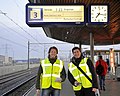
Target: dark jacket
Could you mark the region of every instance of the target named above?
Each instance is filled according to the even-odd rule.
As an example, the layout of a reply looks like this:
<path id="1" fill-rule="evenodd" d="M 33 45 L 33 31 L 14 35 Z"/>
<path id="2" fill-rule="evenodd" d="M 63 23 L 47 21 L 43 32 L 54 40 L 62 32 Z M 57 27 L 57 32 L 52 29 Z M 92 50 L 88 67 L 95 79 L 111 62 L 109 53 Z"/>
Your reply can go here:
<path id="1" fill-rule="evenodd" d="M 87 64 L 92 75 L 92 87 L 94 88 L 98 88 L 97 76 L 95 70 L 94 66 L 91 60 L 89 58 L 87 61 Z M 71 60 L 71 62 L 77 67 L 79 67 L 79 63 L 80 63 L 83 58 L 84 60 L 84 57 L 82 55 L 81 57 L 76 59 L 74 56 Z M 69 70 L 68 71 L 68 78 L 72 85 L 74 85 L 75 80 L 76 81 L 72 74 L 71 74 Z"/>
<path id="2" fill-rule="evenodd" d="M 41 64 L 40 65 L 37 76 L 36 85 L 36 89 L 40 89 L 40 85 L 41 87 L 40 82 L 40 77 L 43 72 L 43 70 Z M 64 66 L 63 67 L 63 68 L 60 74 L 61 79 L 62 77 L 62 82 L 65 81 L 66 77 L 66 72 Z M 51 64 L 55 64 L 53 63 L 55 62 L 57 58 L 55 59 L 51 59 L 48 57 L 49 60 Z"/>

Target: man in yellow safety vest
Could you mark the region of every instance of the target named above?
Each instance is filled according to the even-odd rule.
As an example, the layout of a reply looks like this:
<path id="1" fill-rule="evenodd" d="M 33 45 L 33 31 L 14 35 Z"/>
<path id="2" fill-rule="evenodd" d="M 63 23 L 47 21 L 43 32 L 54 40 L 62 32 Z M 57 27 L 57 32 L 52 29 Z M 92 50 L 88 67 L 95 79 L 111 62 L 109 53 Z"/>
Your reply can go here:
<path id="1" fill-rule="evenodd" d="M 95 93 L 98 87 L 97 78 L 96 72 L 95 71 L 94 66 L 90 59 L 86 58 L 85 59 L 81 52 L 81 49 L 78 47 L 74 47 L 72 50 L 73 56 L 70 63 L 68 65 L 68 78 L 70 82 L 73 86 L 73 90 L 74 90 L 76 96 L 95 96 Z M 92 81 L 92 83 L 87 79 L 89 78 L 85 78 L 87 77 L 80 71 L 80 67 L 84 72 Z"/>
<path id="2" fill-rule="evenodd" d="M 37 96 L 60 96 L 60 91 L 62 82 L 65 80 L 66 76 L 66 74 L 63 62 L 62 60 L 57 59 L 58 50 L 54 45 L 52 48 L 51 46 L 48 52 L 48 58 L 47 58 L 43 60 L 41 60 L 40 65 L 38 72 L 36 84 L 36 92 Z M 42 89 L 42 90 L 40 93 L 40 89 Z"/>

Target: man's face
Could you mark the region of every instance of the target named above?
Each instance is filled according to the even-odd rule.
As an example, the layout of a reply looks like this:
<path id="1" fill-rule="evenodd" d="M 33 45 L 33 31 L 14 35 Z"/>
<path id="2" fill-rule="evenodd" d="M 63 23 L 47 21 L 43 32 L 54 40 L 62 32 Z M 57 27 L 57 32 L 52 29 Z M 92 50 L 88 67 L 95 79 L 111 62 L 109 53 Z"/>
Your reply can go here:
<path id="1" fill-rule="evenodd" d="M 80 49 L 75 49 L 73 52 L 74 57 L 76 58 L 80 58 L 81 54 L 82 53 L 78 50 Z"/>
<path id="2" fill-rule="evenodd" d="M 49 52 L 50 58 L 56 58 L 57 54 L 57 51 L 55 49 L 51 49 L 50 54 Z"/>

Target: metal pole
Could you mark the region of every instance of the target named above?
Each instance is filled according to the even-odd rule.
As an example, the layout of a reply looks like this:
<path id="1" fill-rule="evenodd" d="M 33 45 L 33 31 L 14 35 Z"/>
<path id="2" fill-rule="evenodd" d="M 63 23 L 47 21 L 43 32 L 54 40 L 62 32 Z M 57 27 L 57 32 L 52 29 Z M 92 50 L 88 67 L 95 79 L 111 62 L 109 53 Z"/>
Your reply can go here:
<path id="1" fill-rule="evenodd" d="M 74 0 L 74 3 L 78 3 L 76 2 L 78 1 Z"/>
<path id="2" fill-rule="evenodd" d="M 13 67 L 14 65 L 14 49 L 13 51 Z"/>
<path id="3" fill-rule="evenodd" d="M 74 46 L 75 48 L 75 43 Z"/>
<path id="4" fill-rule="evenodd" d="M 80 50 L 81 48 L 81 52 L 82 52 L 81 43 L 80 41 L 79 46 Z"/>
<path id="5" fill-rule="evenodd" d="M 30 49 L 30 42 L 28 40 L 28 68 L 29 70 L 30 61 L 29 57 Z"/>
<path id="6" fill-rule="evenodd" d="M 37 3 L 37 0 L 34 0 L 34 3 Z"/>
<path id="7" fill-rule="evenodd" d="M 94 33 L 90 32 L 90 53 L 92 62 L 94 63 L 94 39 L 93 34 Z"/>

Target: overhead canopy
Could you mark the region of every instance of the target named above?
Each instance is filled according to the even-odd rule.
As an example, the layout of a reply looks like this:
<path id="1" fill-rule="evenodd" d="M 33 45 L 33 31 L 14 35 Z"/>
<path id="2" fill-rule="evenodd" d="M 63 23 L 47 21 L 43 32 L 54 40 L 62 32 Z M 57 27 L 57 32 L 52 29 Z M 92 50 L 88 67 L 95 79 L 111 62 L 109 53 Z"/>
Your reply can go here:
<path id="1" fill-rule="evenodd" d="M 81 43 L 82 44 L 89 45 L 90 43 L 90 38 L 89 34 L 91 31 L 94 35 L 94 44 L 97 45 L 104 45 L 119 44 L 120 42 L 120 0 L 36 0 L 36 2 L 42 4 L 61 4 L 78 3 L 82 3 L 86 5 L 87 8 L 89 4 L 105 4 L 105 3 L 109 4 L 110 8 L 110 21 L 108 25 L 101 26 L 99 25 L 92 26 L 90 25 L 71 27 L 55 27 L 57 26 L 49 27 L 43 27 L 44 30 L 47 36 L 55 39 L 71 43 L 75 43 L 77 44 Z M 29 0 L 30 3 L 33 3 L 35 0 Z"/>

